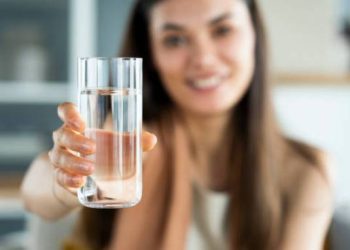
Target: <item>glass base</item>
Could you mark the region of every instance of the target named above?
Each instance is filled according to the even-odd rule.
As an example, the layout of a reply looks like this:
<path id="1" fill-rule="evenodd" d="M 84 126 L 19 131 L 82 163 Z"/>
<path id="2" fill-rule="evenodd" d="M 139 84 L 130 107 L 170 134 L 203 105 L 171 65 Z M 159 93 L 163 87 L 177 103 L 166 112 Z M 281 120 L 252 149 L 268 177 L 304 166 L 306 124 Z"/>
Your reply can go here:
<path id="1" fill-rule="evenodd" d="M 132 201 L 124 202 L 126 201 L 100 201 L 92 202 L 86 201 L 86 197 L 82 196 L 80 192 L 78 192 L 78 197 L 79 201 L 83 206 L 91 208 L 102 209 L 124 208 L 127 208 L 132 207 L 136 205 L 140 202 L 141 198 L 138 198 Z"/>
<path id="2" fill-rule="evenodd" d="M 92 208 L 125 208 L 134 206 L 140 202 L 142 194 L 142 188 L 140 183 L 136 185 L 133 181 L 130 186 L 127 181 L 123 181 L 123 186 L 115 182 L 99 182 L 99 188 L 95 181 L 90 177 L 88 176 L 86 184 L 77 191 L 77 195 L 80 203 L 84 206 Z"/>

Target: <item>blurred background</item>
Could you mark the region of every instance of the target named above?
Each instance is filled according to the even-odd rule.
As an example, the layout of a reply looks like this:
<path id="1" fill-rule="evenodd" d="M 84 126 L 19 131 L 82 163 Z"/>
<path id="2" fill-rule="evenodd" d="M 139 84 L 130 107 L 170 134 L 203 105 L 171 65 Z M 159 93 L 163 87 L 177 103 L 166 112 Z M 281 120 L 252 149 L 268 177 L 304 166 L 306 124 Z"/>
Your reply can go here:
<path id="1" fill-rule="evenodd" d="M 29 164 L 39 152 L 50 149 L 51 145 L 51 132 L 60 125 L 56 112 L 57 104 L 64 101 L 75 101 L 76 69 L 76 57 L 81 56 L 116 56 L 132 0 L 0 0 L 0 249 L 37 249 L 55 249 L 54 244 L 65 234 L 69 233 L 70 224 L 69 219 L 57 222 L 54 227 L 25 212 L 19 198 L 19 185 Z M 333 157 L 336 179 L 334 202 L 336 211 L 331 233 L 333 249 L 350 249 L 350 141 L 350 0 L 260 0 L 269 34 L 274 101 L 279 121 L 284 131 L 291 136 L 301 139 L 324 149 Z"/>

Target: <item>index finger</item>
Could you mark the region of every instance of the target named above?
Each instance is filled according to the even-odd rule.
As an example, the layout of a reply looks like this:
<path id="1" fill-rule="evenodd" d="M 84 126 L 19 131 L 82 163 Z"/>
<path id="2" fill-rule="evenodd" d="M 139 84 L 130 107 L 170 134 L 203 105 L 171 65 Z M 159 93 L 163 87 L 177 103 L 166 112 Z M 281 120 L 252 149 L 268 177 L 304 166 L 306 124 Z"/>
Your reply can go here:
<path id="1" fill-rule="evenodd" d="M 73 129 L 79 132 L 83 132 L 85 128 L 85 124 L 76 106 L 72 103 L 68 102 L 64 102 L 58 106 L 58 115 L 63 122 Z"/>

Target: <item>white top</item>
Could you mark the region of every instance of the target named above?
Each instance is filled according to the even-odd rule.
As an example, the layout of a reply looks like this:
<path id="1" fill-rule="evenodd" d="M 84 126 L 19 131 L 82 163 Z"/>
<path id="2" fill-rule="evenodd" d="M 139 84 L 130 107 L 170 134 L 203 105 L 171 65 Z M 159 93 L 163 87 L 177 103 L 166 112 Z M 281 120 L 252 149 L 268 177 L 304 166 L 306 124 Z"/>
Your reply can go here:
<path id="1" fill-rule="evenodd" d="M 225 250 L 229 248 L 225 236 L 223 224 L 226 214 L 226 210 L 229 200 L 229 194 L 222 192 L 217 192 L 202 188 L 197 185 L 193 185 L 193 206 L 192 217 L 187 239 L 186 246 L 186 250 Z"/>

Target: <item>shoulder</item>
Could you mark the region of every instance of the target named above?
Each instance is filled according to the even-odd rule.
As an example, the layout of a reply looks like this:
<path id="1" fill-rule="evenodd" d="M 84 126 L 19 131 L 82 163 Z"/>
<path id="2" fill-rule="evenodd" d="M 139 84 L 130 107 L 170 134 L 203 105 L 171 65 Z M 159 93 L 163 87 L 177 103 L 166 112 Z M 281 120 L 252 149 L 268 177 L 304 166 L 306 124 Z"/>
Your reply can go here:
<path id="1" fill-rule="evenodd" d="M 332 179 L 332 173 L 333 165 L 329 157 L 326 153 L 305 144 L 295 142 L 291 144 L 293 150 L 288 150 L 285 159 L 285 165 L 283 169 L 288 173 L 283 180 L 286 184 L 284 210 L 284 228 L 281 243 L 283 249 L 321 249 L 324 243 L 324 239 L 330 224 L 333 210 Z"/>
<path id="2" fill-rule="evenodd" d="M 330 210 L 333 200 L 333 176 L 334 166 L 330 157 L 327 153 L 321 150 L 302 143 L 293 141 L 292 144 L 293 149 L 290 152 L 285 158 L 285 165 L 283 177 L 285 196 L 289 209 L 293 208 L 302 211 Z"/>

